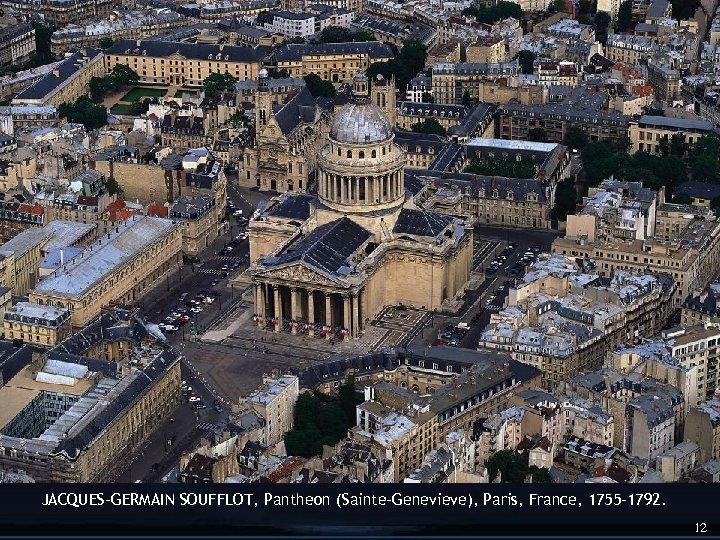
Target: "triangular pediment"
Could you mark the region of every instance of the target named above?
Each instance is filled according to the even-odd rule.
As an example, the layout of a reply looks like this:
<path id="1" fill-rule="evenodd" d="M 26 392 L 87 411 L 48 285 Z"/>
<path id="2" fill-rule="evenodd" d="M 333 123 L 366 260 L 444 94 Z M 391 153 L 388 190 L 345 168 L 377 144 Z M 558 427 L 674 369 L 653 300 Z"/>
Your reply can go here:
<path id="1" fill-rule="evenodd" d="M 274 279 L 297 283 L 298 285 L 303 284 L 310 286 L 323 286 L 335 288 L 343 284 L 339 279 L 331 278 L 303 263 L 296 263 L 285 266 L 272 268 L 256 273 L 256 276 L 263 279 Z"/>
<path id="2" fill-rule="evenodd" d="M 186 57 L 182 55 L 179 51 L 175 51 L 177 52 L 174 52 L 168 56 L 169 59 L 180 60 L 184 60 L 187 58 Z"/>

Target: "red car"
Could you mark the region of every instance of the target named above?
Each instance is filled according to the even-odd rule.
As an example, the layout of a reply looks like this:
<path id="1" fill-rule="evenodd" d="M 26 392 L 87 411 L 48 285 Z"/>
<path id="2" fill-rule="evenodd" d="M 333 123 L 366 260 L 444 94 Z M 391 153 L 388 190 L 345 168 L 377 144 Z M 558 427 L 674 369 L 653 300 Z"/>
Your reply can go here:
<path id="1" fill-rule="evenodd" d="M 190 319 L 187 315 L 183 315 L 179 317 L 178 317 L 175 322 L 178 324 L 183 325 L 188 323 Z"/>
<path id="2" fill-rule="evenodd" d="M 438 346 L 447 345 L 447 341 L 443 339 L 438 338 L 433 342 L 433 346 Z"/>

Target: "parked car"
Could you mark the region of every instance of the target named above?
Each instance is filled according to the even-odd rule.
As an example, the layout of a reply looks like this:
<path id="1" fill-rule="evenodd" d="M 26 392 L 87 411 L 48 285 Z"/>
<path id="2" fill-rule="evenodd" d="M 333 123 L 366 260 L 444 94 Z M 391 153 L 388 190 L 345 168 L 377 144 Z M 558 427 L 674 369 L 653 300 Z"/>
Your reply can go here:
<path id="1" fill-rule="evenodd" d="M 196 402 L 193 407 L 195 410 L 206 409 L 208 405 L 201 401 L 197 402 Z"/>
<path id="2" fill-rule="evenodd" d="M 201 401 L 201 398 L 195 395 L 190 395 L 188 399 L 189 402 L 192 403 L 196 403 Z"/>
<path id="3" fill-rule="evenodd" d="M 202 312 L 203 310 L 202 308 L 198 307 L 192 307 L 190 311 L 195 314 L 198 314 Z"/>
<path id="4" fill-rule="evenodd" d="M 155 463 L 151 466 L 150 471 L 153 472 L 154 472 L 158 470 L 160 465 L 159 463 Z"/>
<path id="5" fill-rule="evenodd" d="M 222 413 L 224 410 L 225 409 L 221 406 L 223 405 L 215 404 L 214 406 L 214 410 L 218 413 Z"/>
<path id="6" fill-rule="evenodd" d="M 211 286 L 214 287 L 218 285 L 220 281 L 221 280 L 215 279 L 214 278 L 211 282 Z"/>
<path id="7" fill-rule="evenodd" d="M 242 209 L 238 209 L 233 212 L 234 217 L 235 216 L 242 216 L 243 212 Z"/>

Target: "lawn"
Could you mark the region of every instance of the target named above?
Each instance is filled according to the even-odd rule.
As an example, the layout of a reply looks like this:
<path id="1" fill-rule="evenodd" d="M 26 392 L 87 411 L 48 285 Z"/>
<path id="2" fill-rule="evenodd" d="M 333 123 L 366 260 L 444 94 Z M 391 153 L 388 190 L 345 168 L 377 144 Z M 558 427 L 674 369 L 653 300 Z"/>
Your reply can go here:
<path id="1" fill-rule="evenodd" d="M 167 88 L 147 88 L 135 87 L 126 94 L 120 99 L 120 102 L 129 103 L 149 97 L 159 97 L 164 96 L 167 92 Z"/>
<path id="2" fill-rule="evenodd" d="M 131 115 L 131 110 L 130 112 L 131 104 L 126 104 L 119 103 L 115 105 L 110 109 L 111 114 L 127 115 Z"/>

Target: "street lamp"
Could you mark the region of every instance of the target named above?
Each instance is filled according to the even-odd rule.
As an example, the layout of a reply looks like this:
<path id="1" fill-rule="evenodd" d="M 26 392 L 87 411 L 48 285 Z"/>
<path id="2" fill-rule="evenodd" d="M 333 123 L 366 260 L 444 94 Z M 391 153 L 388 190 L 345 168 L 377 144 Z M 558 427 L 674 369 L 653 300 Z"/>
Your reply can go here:
<path id="1" fill-rule="evenodd" d="M 234 283 L 231 282 L 231 300 L 234 299 Z"/>

